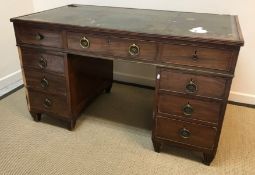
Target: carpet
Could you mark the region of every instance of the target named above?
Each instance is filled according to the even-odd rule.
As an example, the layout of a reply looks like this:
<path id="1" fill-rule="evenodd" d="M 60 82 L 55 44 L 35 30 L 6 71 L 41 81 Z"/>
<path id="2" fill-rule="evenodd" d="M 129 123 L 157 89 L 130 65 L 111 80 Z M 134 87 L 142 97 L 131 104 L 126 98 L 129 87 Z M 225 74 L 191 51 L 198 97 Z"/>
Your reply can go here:
<path id="1" fill-rule="evenodd" d="M 110 94 L 102 94 L 85 110 L 77 121 L 76 127 L 74 131 L 68 131 L 65 127 L 65 123 L 47 116 L 43 116 L 42 121 L 38 123 L 33 121 L 27 109 L 25 98 L 24 89 L 21 89 L 0 101 L 0 174 L 29 174 L 33 175 L 48 174 L 61 175 L 68 174 L 72 175 L 85 174 L 99 175 L 103 174 L 112 175 L 157 175 L 228 175 L 246 175 L 255 174 L 255 134 L 254 130 L 255 122 L 255 109 L 231 105 L 228 104 L 217 154 L 210 167 L 201 163 L 201 156 L 199 153 L 181 149 L 174 147 L 164 147 L 161 153 L 154 152 L 151 140 L 151 122 L 154 91 L 152 90 L 129 86 L 115 83 Z"/>

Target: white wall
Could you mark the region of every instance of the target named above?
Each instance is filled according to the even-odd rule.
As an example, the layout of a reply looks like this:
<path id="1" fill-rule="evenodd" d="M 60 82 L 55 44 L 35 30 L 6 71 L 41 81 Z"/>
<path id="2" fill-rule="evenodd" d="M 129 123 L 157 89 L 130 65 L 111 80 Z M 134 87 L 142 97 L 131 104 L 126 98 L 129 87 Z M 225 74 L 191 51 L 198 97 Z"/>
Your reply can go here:
<path id="1" fill-rule="evenodd" d="M 27 13 L 31 13 L 33 10 L 33 1 L 31 0 L 22 0 L 24 1 L 16 0 L 8 0 L 1 4 L 0 9 L 0 55 L 1 53 L 0 60 L 0 96 L 3 92 L 4 88 L 15 82 L 16 82 L 21 79 L 21 75 L 20 70 L 18 54 L 16 46 L 16 44 L 13 27 L 11 21 L 10 23 L 10 18 L 16 16 L 23 15 Z"/>
<path id="2" fill-rule="evenodd" d="M 116 1 L 110 0 L 33 0 L 34 8 L 35 12 L 55 7 L 73 3 L 80 4 L 90 4 L 104 6 L 130 7 L 137 8 L 168 10 L 181 11 L 199 12 L 223 14 L 227 14 L 238 15 L 245 41 L 245 46 L 241 48 L 239 59 L 236 70 L 236 74 L 232 85 L 230 99 L 235 101 L 252 104 L 255 104 L 255 78 L 252 77 L 255 75 L 255 59 L 253 59 L 253 50 L 255 47 L 255 23 L 253 23 L 251 19 L 255 18 L 255 12 L 254 8 L 255 4 L 255 0 L 243 0 L 245 1 L 237 0 L 213 0 L 215 1 L 207 0 L 160 0 L 154 1 L 156 0 L 120 0 Z M 154 68 L 149 66 L 137 64 L 124 64 L 121 62 L 115 62 L 115 78 L 136 82 L 140 81 L 146 84 L 150 84 L 154 78 L 153 72 Z M 134 75 L 138 73 L 138 77 Z"/>

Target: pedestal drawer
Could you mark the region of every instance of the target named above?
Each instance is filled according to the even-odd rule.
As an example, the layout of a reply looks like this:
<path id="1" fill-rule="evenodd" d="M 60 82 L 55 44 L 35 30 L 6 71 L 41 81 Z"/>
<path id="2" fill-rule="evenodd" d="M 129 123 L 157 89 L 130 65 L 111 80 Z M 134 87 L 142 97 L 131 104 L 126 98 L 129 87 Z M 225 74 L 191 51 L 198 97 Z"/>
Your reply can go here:
<path id="1" fill-rule="evenodd" d="M 98 35 L 87 34 L 86 32 L 82 33 L 71 32 L 67 32 L 67 44 L 68 49 L 76 50 L 90 53 L 89 52 L 99 55 L 103 55 L 107 54 L 108 48 L 108 40 L 106 37 Z"/>
<path id="2" fill-rule="evenodd" d="M 224 98 L 225 88 L 227 80 L 227 79 L 219 77 L 215 77 L 200 75 L 194 74 L 191 72 L 183 72 L 175 70 L 168 69 L 168 70 L 164 69 L 160 71 L 159 89 L 169 91 L 195 95 L 200 96 L 206 97 L 223 99 Z"/>
<path id="3" fill-rule="evenodd" d="M 25 68 L 30 68 L 39 69 L 43 71 L 47 71 L 53 72 L 64 75 L 64 54 L 63 54 L 56 52 L 45 52 L 35 49 L 26 48 L 22 48 L 21 51 L 22 66 Z"/>
<path id="4" fill-rule="evenodd" d="M 25 78 L 26 82 L 26 87 L 28 88 L 32 88 L 37 90 L 42 91 L 49 93 L 66 95 L 66 81 L 65 77 L 59 76 L 44 72 L 37 71 L 26 69 L 24 69 Z"/>
<path id="5" fill-rule="evenodd" d="M 36 45 L 47 46 L 53 47 L 62 48 L 63 46 L 62 36 L 60 31 L 47 29 L 38 28 L 31 25 L 18 25 L 20 26 L 15 26 L 16 38 L 18 43 L 32 44 Z"/>
<path id="6" fill-rule="evenodd" d="M 168 44 L 164 44 L 162 47 L 163 47 L 162 52 L 160 59 L 160 60 L 164 62 L 182 65 L 199 67 L 208 68 L 226 71 L 230 71 L 232 63 L 232 61 L 233 51 L 220 49 L 206 48 L 191 46 L 185 46 Z"/>
<path id="7" fill-rule="evenodd" d="M 44 112 L 48 112 L 56 114 L 60 116 L 66 117 L 70 116 L 67 102 L 67 98 L 65 96 L 57 95 L 50 95 L 45 93 L 39 92 L 33 90 L 29 90 L 28 93 L 28 100 L 30 108 L 30 110 L 36 111 L 41 113 Z"/>
<path id="8" fill-rule="evenodd" d="M 191 123 L 179 121 L 177 120 L 157 116 L 155 120 L 156 120 L 156 129 L 155 131 L 156 137 L 179 143 L 185 144 L 207 149 L 213 149 L 214 144 L 216 135 L 216 128 L 204 126 L 205 125 L 199 125 Z"/>
<path id="9" fill-rule="evenodd" d="M 186 97 L 178 96 L 163 94 L 159 94 L 158 97 L 158 112 L 161 113 L 174 115 L 179 117 L 182 118 L 190 120 L 197 120 L 205 122 L 217 124 L 219 119 L 221 107 L 221 102 L 209 101 L 203 101 Z"/>

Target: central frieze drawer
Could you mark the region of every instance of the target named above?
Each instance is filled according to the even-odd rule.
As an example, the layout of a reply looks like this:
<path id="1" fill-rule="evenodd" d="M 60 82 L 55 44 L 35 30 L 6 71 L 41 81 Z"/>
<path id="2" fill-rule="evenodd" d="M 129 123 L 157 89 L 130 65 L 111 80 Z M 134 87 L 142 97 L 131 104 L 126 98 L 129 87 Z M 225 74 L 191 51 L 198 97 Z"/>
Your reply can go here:
<path id="1" fill-rule="evenodd" d="M 185 46 L 168 44 L 164 44 L 163 46 L 162 44 L 162 53 L 160 59 L 163 62 L 182 65 L 199 67 L 206 68 L 215 69 L 225 71 L 230 71 L 233 59 L 232 57 L 233 55 L 233 51 L 220 49 L 206 48 L 191 46 Z"/>
<path id="2" fill-rule="evenodd" d="M 19 25 L 21 26 L 16 26 L 15 29 L 17 41 L 19 43 L 32 44 L 37 45 L 54 47 L 61 48 L 63 47 L 62 35 L 60 31 L 47 29 L 38 28 L 33 26 L 27 25 Z"/>
<path id="3" fill-rule="evenodd" d="M 177 70 L 163 69 L 160 73 L 159 89 L 169 91 L 187 94 L 195 95 L 204 97 L 217 98 L 222 99 L 224 98 L 225 88 L 227 80 L 225 78 L 208 76 L 202 75 L 192 74 L 192 72 L 182 72 Z"/>
<path id="4" fill-rule="evenodd" d="M 214 144 L 216 135 L 216 128 L 212 127 L 185 122 L 180 121 L 173 119 L 166 118 L 157 116 L 156 119 L 156 128 L 155 132 L 156 136 L 157 137 L 175 142 L 198 147 L 208 149 L 213 149 Z"/>
<path id="5" fill-rule="evenodd" d="M 25 78 L 26 82 L 26 87 L 29 88 L 37 89 L 37 90 L 51 93 L 56 94 L 61 94 L 66 95 L 66 81 L 65 77 L 54 75 L 50 73 L 42 72 L 26 69 L 24 69 Z"/>
<path id="6" fill-rule="evenodd" d="M 85 33 L 67 32 L 67 45 L 68 49 L 76 50 L 86 52 L 91 52 L 95 54 L 101 54 L 103 55 L 107 53 L 108 49 L 108 40 L 106 37 L 98 35 L 94 35 Z"/>
<path id="7" fill-rule="evenodd" d="M 110 43 L 109 41 L 110 47 L 110 52 L 112 56 L 117 57 L 123 58 L 140 59 L 145 60 L 152 61 L 156 58 L 157 52 L 157 48 L 156 43 L 148 41 L 144 41 L 128 39 L 115 38 L 111 38 Z"/>
<path id="8" fill-rule="evenodd" d="M 178 116 L 178 117 L 190 120 L 197 120 L 217 124 L 219 119 L 221 104 L 220 102 L 210 101 L 203 101 L 180 96 L 169 95 L 165 94 L 159 94 L 158 99 L 158 112 L 161 113 L 169 114 Z"/>

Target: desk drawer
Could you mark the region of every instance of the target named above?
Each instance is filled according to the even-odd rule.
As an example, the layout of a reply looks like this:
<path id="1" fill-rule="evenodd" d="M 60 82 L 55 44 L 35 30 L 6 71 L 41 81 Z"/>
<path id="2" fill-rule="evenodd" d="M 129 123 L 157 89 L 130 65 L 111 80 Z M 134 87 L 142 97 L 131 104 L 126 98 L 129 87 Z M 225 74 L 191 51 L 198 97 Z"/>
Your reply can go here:
<path id="1" fill-rule="evenodd" d="M 53 93 L 56 94 L 61 94 L 66 95 L 66 82 L 65 77 L 55 75 L 48 73 L 30 70 L 28 69 L 24 69 L 24 71 L 26 82 L 26 87 L 36 89 L 40 91 Z"/>
<path id="2" fill-rule="evenodd" d="M 163 47 L 162 52 L 160 59 L 163 62 L 176 64 L 190 66 L 200 67 L 213 69 L 225 71 L 230 71 L 232 60 L 233 51 L 227 50 L 215 49 L 209 48 L 205 48 L 189 46 L 183 46 L 177 45 L 165 44 L 161 47 Z"/>
<path id="3" fill-rule="evenodd" d="M 169 114 L 174 115 L 187 120 L 198 120 L 206 122 L 213 123 L 217 124 L 219 119 L 220 111 L 221 107 L 221 103 L 219 102 L 202 101 L 200 100 L 192 99 L 185 97 L 171 95 L 163 94 L 159 94 L 158 99 L 158 112 L 161 113 Z"/>
<path id="4" fill-rule="evenodd" d="M 67 32 L 67 44 L 68 49 L 76 50 L 86 52 L 91 52 L 95 54 L 99 54 L 103 55 L 107 53 L 108 46 L 108 42 L 107 38 L 103 37 L 103 36 L 87 34 L 85 33 Z"/>
<path id="5" fill-rule="evenodd" d="M 63 45 L 61 32 L 60 31 L 45 29 L 38 28 L 28 25 L 19 25 L 21 26 L 16 26 L 16 36 L 18 43 L 32 44 L 36 45 L 47 46 L 53 47 L 62 48 Z"/>
<path id="6" fill-rule="evenodd" d="M 161 117 L 157 116 L 159 117 L 156 117 L 156 129 L 155 131 L 156 137 L 179 143 L 181 143 L 207 149 L 213 149 L 215 139 L 216 135 L 216 128 L 212 127 L 208 127 L 203 125 L 199 125 L 191 123 L 179 121 L 177 120 Z"/>
<path id="7" fill-rule="evenodd" d="M 214 77 L 198 75 L 187 72 L 183 72 L 176 70 L 166 69 L 164 69 L 160 71 L 159 89 L 169 91 L 182 93 L 189 94 L 194 94 L 194 95 L 206 97 L 223 99 L 225 90 L 226 82 L 227 80 L 223 78 L 219 77 Z"/>
<path id="8" fill-rule="evenodd" d="M 64 75 L 64 54 L 58 53 L 47 53 L 39 50 L 24 48 L 21 49 L 22 57 L 22 64 L 24 68 L 34 68 L 39 70 L 53 72 L 58 73 Z"/>
<path id="9" fill-rule="evenodd" d="M 31 90 L 29 90 L 28 93 L 29 100 L 29 104 L 31 109 L 40 112 L 48 112 L 56 114 L 64 117 L 68 117 L 69 115 L 69 108 L 67 103 L 67 99 L 65 96 L 55 95 L 51 95 L 44 93 L 39 92 Z"/>
<path id="10" fill-rule="evenodd" d="M 110 52 L 114 57 L 129 58 L 134 59 L 151 60 L 151 61 L 155 59 L 157 54 L 157 48 L 155 43 L 147 41 L 138 41 L 129 39 L 111 38 L 110 45 Z"/>

